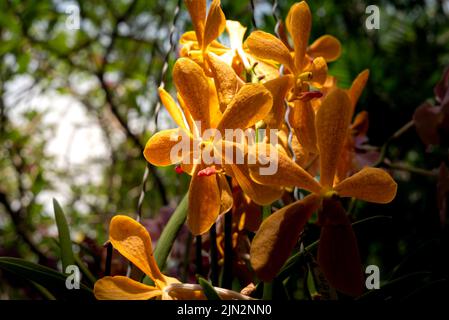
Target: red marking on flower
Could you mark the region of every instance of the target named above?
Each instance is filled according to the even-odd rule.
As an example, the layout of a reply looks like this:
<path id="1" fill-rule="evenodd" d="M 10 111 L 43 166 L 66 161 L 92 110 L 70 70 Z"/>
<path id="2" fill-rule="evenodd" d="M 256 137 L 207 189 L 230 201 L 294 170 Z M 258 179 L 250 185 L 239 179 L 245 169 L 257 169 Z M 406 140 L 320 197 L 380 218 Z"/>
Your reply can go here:
<path id="1" fill-rule="evenodd" d="M 301 100 L 306 102 L 316 98 L 321 98 L 323 95 L 323 93 L 319 91 L 307 91 L 301 93 L 298 98 Z"/>
<path id="2" fill-rule="evenodd" d="M 199 177 L 210 176 L 217 173 L 215 166 L 211 166 L 199 171 L 197 175 Z"/>
<path id="3" fill-rule="evenodd" d="M 179 165 L 178 164 L 175 168 L 175 170 L 177 174 L 182 174 L 184 172 L 181 166 Z"/>

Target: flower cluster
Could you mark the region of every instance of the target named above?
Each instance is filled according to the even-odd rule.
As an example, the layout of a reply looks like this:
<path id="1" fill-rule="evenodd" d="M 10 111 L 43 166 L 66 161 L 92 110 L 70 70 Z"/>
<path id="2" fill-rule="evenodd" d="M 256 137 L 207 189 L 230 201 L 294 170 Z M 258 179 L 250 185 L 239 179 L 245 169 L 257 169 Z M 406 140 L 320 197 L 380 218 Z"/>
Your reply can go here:
<path id="1" fill-rule="evenodd" d="M 160 99 L 178 128 L 157 132 L 147 142 L 144 153 L 147 162 L 157 166 L 177 165 L 177 172 L 185 172 L 191 176 L 188 200 L 188 227 L 195 236 L 206 233 L 222 214 L 231 210 L 259 215 L 261 211 L 241 209 L 257 206 L 269 206 L 278 199 L 284 206 L 262 221 L 250 226 L 257 233 L 251 243 L 250 256 L 251 265 L 260 280 L 272 281 L 290 255 L 310 217 L 317 211 L 321 233 L 318 254 L 318 263 L 329 283 L 339 291 L 351 295 L 362 293 L 362 273 L 356 240 L 348 217 L 340 202 L 340 198 L 349 197 L 376 203 L 388 203 L 395 197 L 397 186 L 389 174 L 381 169 L 366 167 L 357 155 L 357 145 L 366 138 L 368 119 L 366 111 L 355 116 L 356 105 L 368 79 L 369 71 L 362 71 L 349 89 L 339 88 L 336 79 L 328 74 L 327 64 L 339 58 L 341 51 L 340 41 L 329 35 L 321 36 L 309 45 L 312 17 L 309 7 L 305 1 L 294 4 L 290 9 L 279 37 L 262 31 L 254 31 L 245 38 L 246 30 L 239 22 L 226 20 L 218 0 L 213 0 L 207 11 L 206 0 L 184 0 L 190 14 L 194 30 L 182 34 L 180 55 L 173 67 L 173 81 L 177 91 L 176 100 L 163 88 L 159 89 Z M 115 218 L 111 227 L 111 242 L 117 249 L 154 280 L 156 287 L 134 285 L 132 294 L 138 293 L 140 298 L 150 298 L 161 294 L 166 286 L 175 281 L 162 275 L 151 257 L 151 242 L 142 239 L 138 225 L 123 218 Z M 97 297 L 104 298 L 117 291 L 118 283 L 126 280 L 109 278 L 96 291 Z M 295 201 L 288 197 L 294 187 L 301 189 L 305 197 Z M 174 152 L 180 140 L 187 140 L 190 152 Z M 256 133 L 252 136 L 225 135 L 226 130 Z M 274 163 L 276 171 L 263 175 L 263 169 Z M 274 130 L 275 135 L 260 135 L 260 129 Z M 205 154 L 217 160 L 212 164 L 206 160 Z M 255 221 L 258 217 L 247 217 L 246 221 Z M 236 161 L 236 155 L 240 155 L 244 161 Z M 128 234 L 131 229 L 136 231 L 136 235 Z M 218 134 L 203 134 L 209 130 Z M 225 45 L 218 38 L 228 40 Z"/>

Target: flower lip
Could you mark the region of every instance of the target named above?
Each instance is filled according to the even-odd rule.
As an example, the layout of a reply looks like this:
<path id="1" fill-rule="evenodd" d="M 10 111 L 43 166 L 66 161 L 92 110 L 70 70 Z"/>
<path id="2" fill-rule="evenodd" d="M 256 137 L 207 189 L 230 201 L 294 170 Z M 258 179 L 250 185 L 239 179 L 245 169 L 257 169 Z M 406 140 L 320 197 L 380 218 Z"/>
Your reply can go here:
<path id="1" fill-rule="evenodd" d="M 218 171 L 215 166 L 209 166 L 211 167 L 206 167 L 206 168 L 199 171 L 197 175 L 200 177 L 210 176 L 218 173 Z"/>
<path id="2" fill-rule="evenodd" d="M 319 91 L 304 91 L 306 92 L 301 92 L 298 97 L 299 99 L 306 102 L 316 98 L 320 98 L 323 97 L 323 93 Z"/>

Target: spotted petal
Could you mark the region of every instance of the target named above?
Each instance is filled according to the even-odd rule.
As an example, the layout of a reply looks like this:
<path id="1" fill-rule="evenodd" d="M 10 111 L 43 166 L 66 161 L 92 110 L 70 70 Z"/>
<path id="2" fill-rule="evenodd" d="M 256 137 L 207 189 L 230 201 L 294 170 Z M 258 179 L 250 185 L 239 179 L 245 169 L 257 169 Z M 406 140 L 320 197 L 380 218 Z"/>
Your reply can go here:
<path id="1" fill-rule="evenodd" d="M 322 57 L 328 62 L 330 62 L 338 59 L 341 53 L 341 45 L 338 39 L 332 36 L 328 35 L 324 35 L 314 41 L 307 50 L 307 53 L 314 58 L 318 57 Z"/>
<path id="2" fill-rule="evenodd" d="M 316 126 L 318 147 L 320 154 L 321 175 L 320 180 L 322 186 L 328 188 L 333 186 L 334 177 L 339 157 L 341 152 L 347 135 L 349 124 L 349 116 L 351 105 L 348 95 L 342 89 L 333 89 L 324 99 L 316 115 Z"/>
<path id="3" fill-rule="evenodd" d="M 302 70 L 306 63 L 305 55 L 308 44 L 311 29 L 312 19 L 311 13 L 309 7 L 305 1 L 300 2 L 295 4 L 291 7 L 286 20 L 286 25 L 289 32 L 293 40 L 294 45 L 295 57 L 295 65 L 298 70 Z"/>
<path id="4" fill-rule="evenodd" d="M 94 294 L 97 300 L 146 300 L 163 295 L 162 291 L 154 286 L 149 286 L 136 281 L 124 276 L 116 276 L 112 277 L 108 276 L 98 280 L 95 284 L 94 289 Z"/>
<path id="5" fill-rule="evenodd" d="M 294 71 L 295 69 L 293 60 L 288 49 L 281 40 L 270 34 L 262 31 L 253 31 L 250 35 L 245 42 L 249 49 L 251 53 L 259 58 L 267 60 L 275 61 L 286 66 L 289 70 Z"/>
<path id="6" fill-rule="evenodd" d="M 251 256 L 251 264 L 260 280 L 271 281 L 276 275 L 291 253 L 299 238 L 300 234 L 309 218 L 319 205 L 319 196 L 312 194 L 301 200 L 293 203 L 275 212 L 264 220 L 255 236 L 251 245 L 250 258 Z"/>
<path id="7" fill-rule="evenodd" d="M 154 258 L 151 240 L 149 233 L 140 223 L 129 217 L 121 215 L 117 215 L 112 218 L 109 231 L 109 239 L 114 248 L 123 256 L 131 262 L 154 281 L 155 281 L 157 287 L 161 288 L 165 286 L 168 280 L 160 271 Z"/>
<path id="8" fill-rule="evenodd" d="M 207 176 L 200 176 L 197 174 L 207 166 L 200 164 L 196 166 L 196 167 L 191 180 L 189 190 L 189 205 L 187 221 L 189 228 L 194 235 L 200 235 L 208 231 L 215 222 L 220 212 L 221 202 L 220 192 L 215 174 Z"/>
<path id="9" fill-rule="evenodd" d="M 378 203 L 390 203 L 394 198 L 397 191 L 397 184 L 386 171 L 378 168 L 364 168 L 359 172 L 344 180 L 334 187 L 334 190 L 342 197 L 354 197 L 361 200 Z"/>

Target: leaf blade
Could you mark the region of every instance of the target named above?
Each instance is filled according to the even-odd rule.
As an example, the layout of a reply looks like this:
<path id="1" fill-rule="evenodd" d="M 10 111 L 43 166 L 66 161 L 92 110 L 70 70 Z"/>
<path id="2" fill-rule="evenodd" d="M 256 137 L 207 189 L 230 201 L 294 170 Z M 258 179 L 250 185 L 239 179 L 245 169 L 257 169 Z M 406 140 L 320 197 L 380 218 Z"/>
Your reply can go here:
<path id="1" fill-rule="evenodd" d="M 70 236 L 70 231 L 63 211 L 57 200 L 53 198 L 53 202 L 55 218 L 58 230 L 59 244 L 61 255 L 61 260 L 63 268 L 64 273 L 66 269 L 69 265 L 75 265 L 75 261 L 73 252 L 72 243 Z"/>
<path id="2" fill-rule="evenodd" d="M 220 296 L 218 294 L 214 288 L 207 280 L 200 276 L 197 276 L 198 280 L 198 282 L 202 288 L 207 300 L 221 300 Z"/>
<path id="3" fill-rule="evenodd" d="M 58 296 L 67 296 L 76 297 L 82 299 L 93 299 L 93 291 L 83 284 L 80 284 L 80 290 L 67 290 L 66 284 L 67 276 L 50 268 L 33 263 L 20 258 L 6 257 L 0 257 L 0 269 L 6 270 L 15 275 L 24 278 L 41 286 L 49 290 L 53 294 L 58 293 Z"/>

